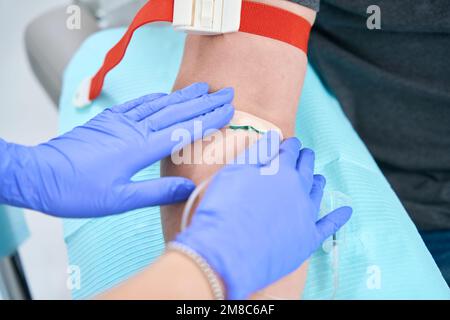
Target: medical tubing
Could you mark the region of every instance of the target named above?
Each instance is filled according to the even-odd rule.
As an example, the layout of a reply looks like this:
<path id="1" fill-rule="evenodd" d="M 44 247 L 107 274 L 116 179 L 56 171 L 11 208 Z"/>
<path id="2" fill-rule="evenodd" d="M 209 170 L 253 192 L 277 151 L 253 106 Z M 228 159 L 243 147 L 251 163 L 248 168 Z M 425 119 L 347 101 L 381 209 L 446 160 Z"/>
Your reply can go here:
<path id="1" fill-rule="evenodd" d="M 181 224 L 180 228 L 181 232 L 185 230 L 187 227 L 189 222 L 189 218 L 196 200 L 200 195 L 206 188 L 209 183 L 212 179 L 213 178 L 208 178 L 200 183 L 191 194 L 187 201 L 182 214 Z"/>
<path id="2" fill-rule="evenodd" d="M 345 241 L 345 227 L 336 233 L 329 239 L 325 240 L 322 246 L 322 250 L 326 253 L 330 255 L 330 262 L 332 273 L 332 293 L 330 297 L 332 300 L 336 299 L 339 286 L 339 267 L 340 249 Z M 351 199 L 345 194 L 339 191 L 329 191 L 324 194 L 321 206 L 322 218 L 326 214 L 341 207 L 346 205 L 351 206 Z"/>
<path id="3" fill-rule="evenodd" d="M 333 291 L 332 295 L 331 300 L 335 300 L 337 295 L 337 292 L 339 284 L 339 250 L 337 241 L 335 236 L 332 237 L 334 237 L 333 241 L 332 258 L 333 281 Z"/>

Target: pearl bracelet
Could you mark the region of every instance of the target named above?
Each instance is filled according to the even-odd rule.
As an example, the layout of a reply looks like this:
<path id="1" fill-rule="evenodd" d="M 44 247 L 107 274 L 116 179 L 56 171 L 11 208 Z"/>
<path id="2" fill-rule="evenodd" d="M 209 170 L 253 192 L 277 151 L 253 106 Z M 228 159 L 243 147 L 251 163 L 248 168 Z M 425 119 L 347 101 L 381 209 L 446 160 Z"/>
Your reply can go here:
<path id="1" fill-rule="evenodd" d="M 193 250 L 187 246 L 183 244 L 175 242 L 170 242 L 167 246 L 166 250 L 171 251 L 175 251 L 183 254 L 188 257 L 197 264 L 201 271 L 203 272 L 207 279 L 214 297 L 214 300 L 225 300 L 225 294 L 223 290 L 218 277 L 211 267 L 206 261 L 206 260 Z"/>

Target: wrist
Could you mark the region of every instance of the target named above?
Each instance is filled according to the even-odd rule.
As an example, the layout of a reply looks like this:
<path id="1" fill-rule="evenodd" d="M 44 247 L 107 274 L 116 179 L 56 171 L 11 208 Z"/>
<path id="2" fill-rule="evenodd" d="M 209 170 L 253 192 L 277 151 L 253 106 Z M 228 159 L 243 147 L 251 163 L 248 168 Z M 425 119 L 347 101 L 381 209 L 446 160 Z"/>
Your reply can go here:
<path id="1" fill-rule="evenodd" d="M 0 139 L 0 204 L 6 204 L 10 205 L 14 203 L 14 198 L 13 194 L 17 193 L 15 183 L 17 180 L 15 179 L 17 167 L 16 163 L 17 159 L 16 150 L 15 151 L 16 145 L 12 144 Z"/>
<path id="2" fill-rule="evenodd" d="M 167 249 L 169 254 L 176 254 L 183 265 L 184 264 L 183 270 L 188 273 L 191 281 L 193 277 L 199 286 L 203 287 L 207 286 L 209 290 L 203 290 L 206 299 L 223 300 L 225 299 L 225 291 L 223 283 L 220 277 L 204 258 L 194 250 L 184 244 L 176 242 L 168 243 Z M 190 265 L 191 272 L 187 271 Z"/>
<path id="3" fill-rule="evenodd" d="M 10 165 L 10 161 L 11 161 L 9 154 L 8 148 L 10 144 L 0 138 L 0 177 L 3 177 L 5 173 Z M 0 181 L 1 184 L 2 180 L 2 178 Z"/>
<path id="4" fill-rule="evenodd" d="M 168 250 L 149 267 L 127 281 L 97 297 L 97 299 L 104 300 L 121 300 L 126 299 L 141 300 L 209 300 L 214 298 L 208 282 L 206 278 L 200 269 L 190 258 L 183 254 L 176 251 Z"/>
<path id="5" fill-rule="evenodd" d="M 8 143 L 0 138 L 0 203 L 21 207 L 29 207 L 25 202 L 24 195 L 26 194 L 27 198 L 26 200 L 31 202 L 35 197 L 35 188 L 30 175 L 28 174 L 26 169 L 34 166 L 34 163 L 31 156 L 30 157 L 29 147 L 11 143 Z"/>
<path id="6" fill-rule="evenodd" d="M 241 252 L 237 246 L 232 242 L 228 241 L 227 236 L 223 237 L 223 231 L 217 232 L 216 228 L 203 225 L 199 228 L 195 228 L 191 225 L 188 229 L 177 236 L 175 242 L 188 247 L 202 257 L 220 278 L 225 289 L 227 299 L 234 300 L 239 300 L 248 298 L 256 289 L 253 285 L 254 275 L 245 263 L 245 258 L 248 252 Z"/>

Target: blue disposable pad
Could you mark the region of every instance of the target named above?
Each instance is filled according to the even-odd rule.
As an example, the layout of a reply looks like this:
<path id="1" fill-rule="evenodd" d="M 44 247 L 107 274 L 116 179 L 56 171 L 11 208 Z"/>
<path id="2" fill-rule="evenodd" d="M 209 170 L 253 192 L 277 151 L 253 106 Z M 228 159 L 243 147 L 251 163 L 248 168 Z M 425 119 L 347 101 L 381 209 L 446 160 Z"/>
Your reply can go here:
<path id="1" fill-rule="evenodd" d="M 345 228 L 345 242 L 339 245 L 339 282 L 336 293 L 337 299 L 406 299 L 410 298 L 427 299 L 450 299 L 450 292 L 437 267 L 405 210 L 383 176 L 366 148 L 348 122 L 335 98 L 326 90 L 313 69 L 309 67 L 297 120 L 298 134 L 304 145 L 313 148 L 317 154 L 317 169 L 327 177 L 327 191 L 340 191 L 351 199 L 355 214 Z M 102 96 L 84 111 L 73 108 L 72 100 L 79 83 L 85 78 L 94 74 L 102 62 L 106 52 L 116 43 L 123 33 L 123 29 L 102 31 L 89 38 L 81 47 L 66 70 L 60 108 L 60 127 L 62 133 L 87 121 L 105 108 L 153 92 L 170 92 L 181 61 L 184 45 L 185 34 L 174 32 L 170 27 L 158 26 L 149 26 L 137 32 L 123 62 L 107 76 Z M 150 264 L 164 249 L 163 239 L 158 208 L 149 208 L 135 211 L 122 215 L 99 219 L 65 220 L 65 237 L 71 264 L 81 268 L 81 287 L 73 291 L 73 298 L 88 298 L 119 283 Z M 329 299 L 333 294 L 334 285 L 330 254 L 321 249 L 311 258 L 306 289 L 303 299 Z M 136 175 L 138 179 L 158 178 L 160 165 L 155 165 Z"/>
<path id="2" fill-rule="evenodd" d="M 0 259 L 4 257 L 8 256 L 14 253 L 17 249 L 29 235 L 28 229 L 23 215 L 23 211 L 20 209 L 0 205 Z"/>

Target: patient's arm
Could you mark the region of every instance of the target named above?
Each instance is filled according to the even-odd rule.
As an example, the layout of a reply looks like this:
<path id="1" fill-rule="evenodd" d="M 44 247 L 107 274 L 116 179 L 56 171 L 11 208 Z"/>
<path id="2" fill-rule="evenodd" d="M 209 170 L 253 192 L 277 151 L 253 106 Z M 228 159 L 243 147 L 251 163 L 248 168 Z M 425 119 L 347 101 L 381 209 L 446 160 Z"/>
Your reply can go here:
<path id="1" fill-rule="evenodd" d="M 183 60 L 174 89 L 180 88 L 197 81 L 203 81 L 210 84 L 212 91 L 225 87 L 234 87 L 236 95 L 233 104 L 237 110 L 244 111 L 271 122 L 282 130 L 284 137 L 294 136 L 295 130 L 295 121 L 298 103 L 306 69 L 307 59 L 305 53 L 288 44 L 275 40 L 245 33 L 235 33 L 212 37 L 188 35 Z M 174 165 L 169 158 L 162 162 L 162 176 L 182 176 L 190 178 L 197 184 L 209 177 L 222 166 L 216 165 Z M 299 297 L 303 288 L 306 275 L 306 264 L 296 272 L 266 290 L 269 295 L 295 299 Z M 184 204 L 163 207 L 161 211 L 165 237 L 167 241 L 172 240 L 179 231 L 180 219 Z M 283 0 L 258 0 L 261 2 L 284 8 L 304 17 L 313 24 L 315 17 L 315 12 L 308 8 Z"/>
<path id="2" fill-rule="evenodd" d="M 115 287 L 96 297 L 95 300 L 157 300 L 206 300 L 214 298 L 209 283 L 203 272 L 194 261 L 181 253 L 175 252 L 167 252 L 151 265 L 129 279 L 121 283 Z"/>

